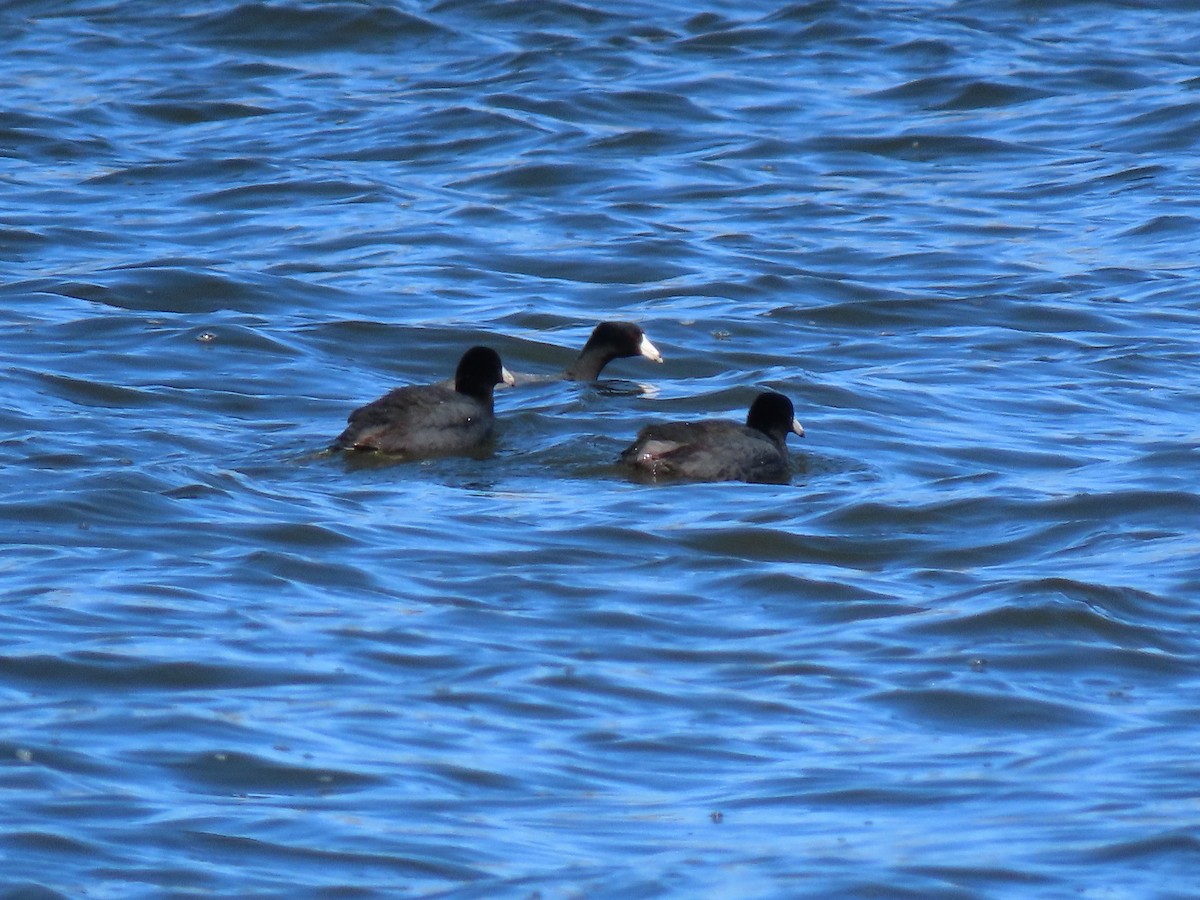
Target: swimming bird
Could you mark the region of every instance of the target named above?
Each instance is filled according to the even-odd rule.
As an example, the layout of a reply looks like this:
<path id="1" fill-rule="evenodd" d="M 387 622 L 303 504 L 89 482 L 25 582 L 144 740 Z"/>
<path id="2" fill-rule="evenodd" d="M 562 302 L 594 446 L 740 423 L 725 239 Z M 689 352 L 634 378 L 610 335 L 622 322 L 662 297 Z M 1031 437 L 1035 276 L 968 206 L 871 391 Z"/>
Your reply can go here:
<path id="1" fill-rule="evenodd" d="M 513 384 L 513 376 L 504 367 L 496 350 L 476 345 L 464 353 L 457 367 L 453 387 L 445 384 L 400 387 L 351 413 L 348 418 L 348 426 L 333 442 L 332 449 L 379 452 L 413 457 L 443 454 L 461 454 L 475 449 L 491 435 L 494 422 L 493 392 L 497 384 Z"/>
<path id="2" fill-rule="evenodd" d="M 726 420 L 663 423 L 642 428 L 633 443 L 620 454 L 620 462 L 653 479 L 665 478 L 699 481 L 737 481 L 782 483 L 791 479 L 786 439 L 789 433 L 803 437 L 804 429 L 795 416 L 792 401 L 782 394 L 768 391 L 759 394 L 751 405 L 745 424 Z"/>
<path id="3" fill-rule="evenodd" d="M 662 363 L 663 359 L 659 351 L 649 340 L 640 326 L 630 322 L 604 321 L 597 325 L 577 358 L 563 373 L 562 379 L 570 381 L 595 381 L 606 365 L 615 359 L 641 356 L 655 363 Z"/>

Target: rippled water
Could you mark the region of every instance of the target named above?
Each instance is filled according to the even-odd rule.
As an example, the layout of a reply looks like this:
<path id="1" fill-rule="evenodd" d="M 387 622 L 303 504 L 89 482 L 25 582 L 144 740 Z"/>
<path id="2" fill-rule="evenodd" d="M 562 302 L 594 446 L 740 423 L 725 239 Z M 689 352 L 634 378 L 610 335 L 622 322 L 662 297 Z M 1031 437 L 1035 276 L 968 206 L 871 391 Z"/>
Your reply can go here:
<path id="1" fill-rule="evenodd" d="M 1200 20 L 1189 4 L 1000 2 L 738 4 L 281 2 L 11 3 L 0 7 L 0 293 L 0 594 L 4 885 L 14 896 L 989 896 L 1186 897 L 1200 865 L 1200 637 L 1198 631 L 1200 261 Z M 487 341 L 518 371 L 556 372 L 605 317 L 641 322 L 668 362 L 616 361 L 598 385 L 555 383 L 501 392 L 492 456 L 369 466 L 319 454 L 352 409 L 394 385 L 443 379 L 466 346 Z M 738 417 L 765 385 L 791 395 L 807 430 L 791 485 L 641 485 L 612 464 L 641 424 L 670 418 Z"/>

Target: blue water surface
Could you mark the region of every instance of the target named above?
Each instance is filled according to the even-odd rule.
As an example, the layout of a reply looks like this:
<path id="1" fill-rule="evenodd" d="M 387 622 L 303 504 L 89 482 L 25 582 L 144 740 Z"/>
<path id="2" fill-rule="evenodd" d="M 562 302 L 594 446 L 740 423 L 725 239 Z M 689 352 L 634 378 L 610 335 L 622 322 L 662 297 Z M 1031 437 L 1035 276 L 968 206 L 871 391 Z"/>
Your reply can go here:
<path id="1" fill-rule="evenodd" d="M 77 2 L 0 4 L 0 788 L 0 886 L 12 897 L 1190 897 L 1200 868 L 1200 429 L 1200 64 L 1200 18 L 1191 4 L 1114 2 L 610 3 L 516 1 Z M 394 386 L 446 379 L 464 348 L 486 342 L 516 371 L 559 372 L 602 319 L 638 321 L 667 361 L 617 360 L 596 384 L 552 382 L 498 392 L 496 440 L 485 454 L 398 463 L 323 453 L 351 410 Z M 790 395 L 806 428 L 789 485 L 647 484 L 628 477 L 613 461 L 644 423 L 742 416 L 764 387 Z"/>

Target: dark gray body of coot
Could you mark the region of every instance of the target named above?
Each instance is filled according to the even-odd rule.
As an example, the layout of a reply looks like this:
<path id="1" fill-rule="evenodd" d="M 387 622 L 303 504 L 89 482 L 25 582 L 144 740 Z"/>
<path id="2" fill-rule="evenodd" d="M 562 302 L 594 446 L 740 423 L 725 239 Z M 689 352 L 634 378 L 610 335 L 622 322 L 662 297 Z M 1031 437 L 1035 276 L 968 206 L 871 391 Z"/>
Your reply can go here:
<path id="1" fill-rule="evenodd" d="M 503 366 L 497 353 L 488 347 L 474 347 L 465 352 L 457 367 L 453 388 L 447 384 L 401 387 L 354 411 L 348 416 L 348 426 L 331 445 L 333 449 L 376 452 L 412 457 L 468 453 L 476 449 L 490 437 L 494 424 L 494 389 L 497 384 L 513 384 L 513 377 Z"/>
<path id="2" fill-rule="evenodd" d="M 745 424 L 724 420 L 693 422 L 670 422 L 643 428 L 632 445 L 621 452 L 620 461 L 642 475 L 655 479 L 672 479 L 698 481 L 735 481 L 781 483 L 790 480 L 791 472 L 786 443 L 788 433 L 804 436 L 803 428 L 795 418 L 793 403 L 784 395 L 773 392 L 763 392 L 753 401 Z"/>

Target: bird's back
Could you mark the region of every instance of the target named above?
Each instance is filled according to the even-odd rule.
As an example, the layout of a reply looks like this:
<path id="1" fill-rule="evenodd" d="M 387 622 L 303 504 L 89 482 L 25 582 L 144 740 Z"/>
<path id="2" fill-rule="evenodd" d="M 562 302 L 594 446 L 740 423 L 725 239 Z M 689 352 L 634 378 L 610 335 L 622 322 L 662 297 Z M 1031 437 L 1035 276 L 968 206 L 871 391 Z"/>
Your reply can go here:
<path id="1" fill-rule="evenodd" d="M 367 450 L 406 455 L 426 455 L 466 451 L 485 440 L 492 428 L 493 416 L 490 406 L 445 386 L 400 387 L 352 412 L 348 418 L 348 426 L 333 444 L 336 448 Z"/>
<path id="2" fill-rule="evenodd" d="M 649 426 L 640 431 L 635 442 L 621 454 L 621 461 L 655 477 L 708 481 L 737 480 L 759 482 L 787 481 L 790 473 L 785 449 L 761 432 L 733 422 L 713 421 L 694 423 L 678 422 Z"/>

